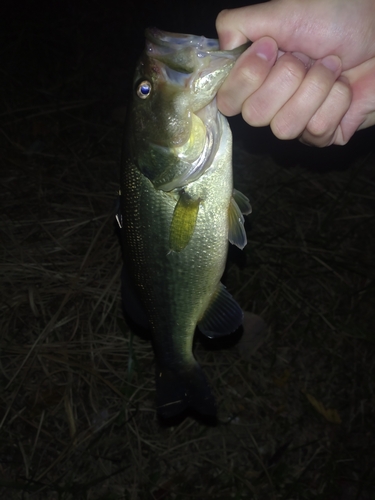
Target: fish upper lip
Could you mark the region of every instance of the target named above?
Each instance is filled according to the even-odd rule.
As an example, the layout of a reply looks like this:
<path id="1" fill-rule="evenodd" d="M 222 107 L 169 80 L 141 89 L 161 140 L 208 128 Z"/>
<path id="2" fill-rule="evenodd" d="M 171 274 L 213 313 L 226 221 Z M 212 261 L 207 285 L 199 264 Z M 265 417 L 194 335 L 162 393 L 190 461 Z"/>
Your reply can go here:
<path id="1" fill-rule="evenodd" d="M 178 50 L 177 47 L 185 47 L 190 46 L 196 49 L 198 57 L 205 57 L 206 55 L 210 55 L 218 57 L 232 58 L 236 58 L 250 46 L 252 42 L 248 42 L 232 50 L 221 50 L 218 39 L 211 38 L 207 38 L 203 36 L 187 34 L 183 34 L 168 32 L 154 27 L 152 28 L 147 28 L 144 35 L 150 44 L 161 49 L 162 54 L 170 53 Z M 148 50 L 152 50 L 151 46 Z"/>
<path id="2" fill-rule="evenodd" d="M 146 29 L 145 34 L 146 39 L 153 44 L 159 47 L 165 48 L 172 52 L 171 46 L 179 46 L 183 45 L 185 46 L 189 45 L 198 49 L 202 49 L 206 53 L 208 48 L 211 51 L 219 51 L 219 44 L 218 40 L 196 35 L 175 33 L 164 31 L 154 27 Z"/>

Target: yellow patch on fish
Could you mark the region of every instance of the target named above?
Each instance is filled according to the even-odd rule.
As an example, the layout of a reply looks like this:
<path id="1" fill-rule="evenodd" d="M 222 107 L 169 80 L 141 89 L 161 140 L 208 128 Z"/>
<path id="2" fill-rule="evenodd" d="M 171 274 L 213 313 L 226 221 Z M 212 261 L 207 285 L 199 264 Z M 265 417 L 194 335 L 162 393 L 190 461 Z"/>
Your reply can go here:
<path id="1" fill-rule="evenodd" d="M 170 229 L 170 246 L 171 250 L 178 252 L 182 251 L 188 244 L 194 232 L 199 209 L 200 199 L 194 200 L 184 191 L 182 191 L 179 200 L 176 205 L 174 212 Z"/>

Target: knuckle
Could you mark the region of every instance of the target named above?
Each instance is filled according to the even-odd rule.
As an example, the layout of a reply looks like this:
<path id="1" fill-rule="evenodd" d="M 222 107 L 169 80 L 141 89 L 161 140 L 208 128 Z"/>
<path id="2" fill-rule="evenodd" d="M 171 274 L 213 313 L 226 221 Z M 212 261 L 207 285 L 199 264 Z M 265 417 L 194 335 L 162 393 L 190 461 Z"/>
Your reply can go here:
<path id="1" fill-rule="evenodd" d="M 260 75 L 256 72 L 254 70 L 250 65 L 242 65 L 238 70 L 238 78 L 242 85 L 246 86 L 246 88 L 252 89 L 254 92 L 254 89 L 258 88 L 260 79 Z"/>
<path id="2" fill-rule="evenodd" d="M 233 116 L 237 114 L 240 110 L 237 105 L 235 99 L 231 98 L 231 96 L 226 94 L 217 97 L 217 105 L 223 115 L 228 116 Z"/>
<path id="3" fill-rule="evenodd" d="M 216 29 L 218 33 L 220 33 L 224 25 L 226 25 L 226 19 L 228 15 L 229 11 L 228 9 L 223 9 L 225 10 L 220 11 L 216 19 Z"/>
<path id="4" fill-rule="evenodd" d="M 336 128 L 338 124 L 339 120 L 335 117 L 333 109 L 323 109 L 318 110 L 312 117 L 307 125 L 306 130 L 309 134 L 311 136 L 317 139 L 323 140 L 325 136 L 326 137 L 330 136 Z"/>
<path id="5" fill-rule="evenodd" d="M 328 124 L 325 116 L 323 116 L 319 113 L 317 113 L 317 114 L 313 116 L 307 126 L 307 130 L 310 135 L 316 138 L 323 138 L 328 133 L 330 128 L 329 124 Z"/>
<path id="6" fill-rule="evenodd" d="M 342 117 L 349 107 L 351 100 L 352 92 L 348 85 L 338 80 L 334 85 L 328 98 L 321 108 L 317 110 L 317 111 L 310 120 L 307 126 L 307 129 L 310 135 L 322 139 L 332 134 L 339 124 Z"/>
<path id="7" fill-rule="evenodd" d="M 309 83 L 308 89 L 308 93 L 310 96 L 314 96 L 325 95 L 327 94 L 331 86 L 329 82 L 325 80 L 313 79 L 311 79 Z"/>
<path id="8" fill-rule="evenodd" d="M 344 82 L 340 80 L 337 80 L 334 85 L 333 89 L 340 99 L 340 101 L 350 103 L 352 99 L 352 90 L 350 86 Z"/>
<path id="9" fill-rule="evenodd" d="M 306 70 L 302 62 L 293 56 L 283 59 L 286 56 L 282 56 L 279 61 L 282 61 L 284 75 L 286 80 L 288 84 L 298 81 L 298 82 L 302 80 L 306 73 Z"/>
<path id="10" fill-rule="evenodd" d="M 269 120 L 266 115 L 264 108 L 260 103 L 254 102 L 249 98 L 244 105 L 242 109 L 242 114 L 243 118 L 246 122 L 252 126 L 257 127 L 265 126 L 269 124 Z"/>
<path id="11" fill-rule="evenodd" d="M 322 139 L 311 136 L 308 132 L 304 132 L 299 139 L 301 143 L 309 146 L 313 146 L 321 148 L 325 147 L 331 144 L 332 142 L 332 137 L 330 136 Z"/>
<path id="12" fill-rule="evenodd" d="M 272 120 L 270 125 L 272 131 L 277 138 L 281 140 L 289 140 L 298 137 L 300 131 L 294 130 L 291 126 L 290 120 L 285 120 L 283 116 L 276 115 L 276 117 Z"/>
<path id="13" fill-rule="evenodd" d="M 328 115 L 327 112 L 321 111 L 323 110 L 318 110 L 312 117 L 307 125 L 306 129 L 310 135 L 316 138 L 322 138 L 326 135 L 329 134 L 336 125 L 332 120 L 332 116 Z"/>

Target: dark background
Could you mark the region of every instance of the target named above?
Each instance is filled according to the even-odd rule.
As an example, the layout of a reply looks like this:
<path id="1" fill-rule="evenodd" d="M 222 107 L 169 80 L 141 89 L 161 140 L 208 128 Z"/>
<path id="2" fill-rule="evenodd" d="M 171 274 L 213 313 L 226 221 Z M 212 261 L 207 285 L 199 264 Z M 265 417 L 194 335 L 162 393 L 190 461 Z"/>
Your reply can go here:
<path id="1" fill-rule="evenodd" d="M 97 100 L 102 115 L 111 114 L 114 109 L 126 105 L 134 66 L 144 44 L 144 29 L 149 26 L 155 26 L 166 31 L 192 33 L 216 38 L 215 20 L 218 13 L 225 8 L 233 8 L 258 2 L 234 0 L 198 1 L 172 2 L 168 0 L 128 0 L 84 1 L 49 1 L 9 2 L 2 7 L 1 36 L 4 59 L 2 70 L 15 79 L 15 91 L 25 92 L 25 88 L 37 88 L 40 93 L 41 100 L 64 99 L 64 88 L 68 86 L 68 80 L 74 72 L 77 76 L 77 98 Z M 365 155 L 374 148 L 374 128 L 358 132 L 348 145 L 321 149 L 307 147 L 296 141 L 281 141 L 275 138 L 268 127 L 255 129 L 244 123 L 240 115 L 230 120 L 236 144 L 255 154 L 269 154 L 280 164 L 286 166 L 300 164 L 308 168 L 322 171 L 347 168 L 357 157 Z M 49 89 L 43 96 L 43 88 Z M 54 96 L 51 92 L 51 84 L 54 89 Z"/>

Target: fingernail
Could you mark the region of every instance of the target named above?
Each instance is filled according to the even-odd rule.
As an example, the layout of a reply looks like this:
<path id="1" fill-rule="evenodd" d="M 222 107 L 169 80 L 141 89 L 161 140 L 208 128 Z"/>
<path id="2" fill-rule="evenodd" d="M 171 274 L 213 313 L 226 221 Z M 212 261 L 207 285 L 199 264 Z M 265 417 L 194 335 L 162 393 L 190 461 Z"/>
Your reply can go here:
<path id="1" fill-rule="evenodd" d="M 344 83 L 349 86 L 350 85 L 350 81 L 349 80 L 346 76 L 342 75 L 341 74 L 338 78 L 338 80 L 343 82 Z"/>
<path id="2" fill-rule="evenodd" d="M 259 41 L 255 49 L 255 54 L 260 58 L 266 61 L 270 61 L 276 57 L 275 42 L 274 42 L 270 40 L 262 40 L 260 41 Z"/>
<path id="3" fill-rule="evenodd" d="M 327 68 L 333 72 L 335 72 L 341 68 L 341 61 L 339 57 L 337 56 L 331 55 L 322 59 L 321 63 Z"/>
<path id="4" fill-rule="evenodd" d="M 312 147 L 312 144 L 308 142 L 301 137 L 298 138 L 299 142 L 300 142 L 306 146 L 311 147 Z"/>
<path id="5" fill-rule="evenodd" d="M 299 52 L 292 52 L 292 55 L 298 59 L 304 64 L 306 68 L 309 68 L 311 65 L 311 58 L 304 54 Z"/>

